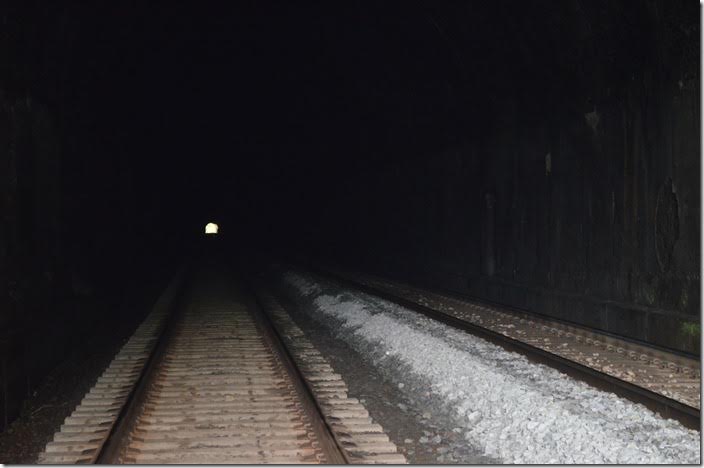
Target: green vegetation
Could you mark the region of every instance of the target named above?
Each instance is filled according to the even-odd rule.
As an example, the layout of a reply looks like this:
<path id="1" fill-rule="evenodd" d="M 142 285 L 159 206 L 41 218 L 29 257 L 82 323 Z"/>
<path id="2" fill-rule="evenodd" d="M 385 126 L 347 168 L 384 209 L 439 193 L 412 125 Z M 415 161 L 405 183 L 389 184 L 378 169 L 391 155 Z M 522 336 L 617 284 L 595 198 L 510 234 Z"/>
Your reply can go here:
<path id="1" fill-rule="evenodd" d="M 694 336 L 698 337 L 701 333 L 701 327 L 699 323 L 689 322 L 684 322 L 681 327 L 681 331 L 684 335 L 689 336 Z"/>

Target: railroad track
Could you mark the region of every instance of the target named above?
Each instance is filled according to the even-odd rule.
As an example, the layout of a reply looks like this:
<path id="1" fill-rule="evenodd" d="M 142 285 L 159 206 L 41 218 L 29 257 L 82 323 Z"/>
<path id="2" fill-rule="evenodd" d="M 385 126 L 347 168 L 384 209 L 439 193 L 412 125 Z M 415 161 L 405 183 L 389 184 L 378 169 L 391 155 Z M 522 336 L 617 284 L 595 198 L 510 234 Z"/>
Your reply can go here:
<path id="1" fill-rule="evenodd" d="M 531 314 L 475 300 L 453 296 L 367 275 L 356 274 L 328 268 L 323 270 L 313 268 L 320 274 L 334 278 L 373 295 L 381 297 L 482 337 L 513 351 L 520 352 L 535 361 L 549 365 L 596 386 L 644 404 L 665 417 L 677 419 L 689 428 L 700 429 L 701 372 L 699 360 L 686 356 L 602 333 L 587 328 L 542 318 Z"/>
<path id="2" fill-rule="evenodd" d="M 182 306 L 176 308 L 174 298 L 180 286 L 173 285 L 56 434 L 39 458 L 40 463 L 238 464 L 357 463 L 404 463 L 405 459 L 358 401 L 348 398 L 342 380 L 301 334 L 287 344 L 300 346 L 295 355 L 309 357 L 300 368 L 291 359 L 270 319 L 260 311 L 252 296 L 240 289 L 222 272 L 200 271 Z M 279 321 L 286 319 L 283 310 L 276 310 Z"/>

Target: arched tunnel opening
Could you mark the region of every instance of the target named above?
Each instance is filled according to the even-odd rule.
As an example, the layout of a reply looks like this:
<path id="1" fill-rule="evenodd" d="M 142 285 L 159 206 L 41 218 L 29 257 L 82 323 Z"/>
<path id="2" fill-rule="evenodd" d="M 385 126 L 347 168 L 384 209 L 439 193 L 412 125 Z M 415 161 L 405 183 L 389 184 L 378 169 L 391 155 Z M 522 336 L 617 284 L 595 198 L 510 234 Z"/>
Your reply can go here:
<path id="1" fill-rule="evenodd" d="M 0 463 L 35 463 L 45 447 L 70 453 L 55 434 L 143 322 L 168 303 L 180 321 L 219 320 L 212 297 L 261 309 L 268 319 L 254 318 L 252 327 L 280 326 L 269 292 L 347 383 L 349 395 L 366 404 L 369 417 L 382 426 L 402 459 L 375 455 L 393 463 L 699 462 L 699 445 L 679 436 L 678 451 L 608 448 L 592 457 L 559 452 L 567 439 L 550 437 L 551 449 L 517 448 L 481 424 L 517 427 L 571 434 L 515 409 L 500 425 L 489 400 L 476 407 L 433 392 L 454 384 L 480 402 L 481 390 L 462 378 L 435 383 L 423 363 L 470 362 L 452 353 L 466 345 L 457 330 L 514 354 L 503 361 L 483 344 L 466 344 L 468 353 L 499 362 L 533 362 L 625 398 L 651 399 L 644 404 L 670 424 L 674 413 L 699 425 L 701 273 L 701 48 L 700 5 L 690 0 L 428 1 L 49 2 L 4 1 L 0 14 Z M 411 353 L 426 338 L 403 341 L 402 327 L 385 329 L 406 308 L 420 314 L 413 331 L 454 343 L 441 358 L 446 342 L 427 341 L 423 359 Z M 415 384 L 390 377 L 425 373 L 426 396 L 408 397 Z M 285 327 L 261 338 L 297 349 Z M 592 441 L 611 440 L 606 423 L 593 416 Z M 461 408 L 462 425 L 435 418 L 448 408 Z M 483 363 L 480 368 L 513 382 L 518 374 Z M 630 366 L 640 362 L 654 366 L 644 384 Z M 551 385 L 535 379 L 520 387 L 526 396 Z M 542 335 L 524 339 L 512 332 L 527 324 Z M 575 354 L 559 353 L 565 336 L 575 340 Z M 312 380 L 301 388 L 321 408 Z M 397 365 L 371 369 L 391 354 Z M 343 446 L 324 413 L 321 424 Z M 402 397 L 428 407 L 407 417 L 413 406 Z M 293 374 L 305 374 L 291 350 Z M 385 404 L 401 415 L 385 420 Z M 339 460 L 316 452 L 317 461 Z M 659 445 L 654 429 L 648 447 Z M 162 325 L 173 334 L 182 325 Z"/>

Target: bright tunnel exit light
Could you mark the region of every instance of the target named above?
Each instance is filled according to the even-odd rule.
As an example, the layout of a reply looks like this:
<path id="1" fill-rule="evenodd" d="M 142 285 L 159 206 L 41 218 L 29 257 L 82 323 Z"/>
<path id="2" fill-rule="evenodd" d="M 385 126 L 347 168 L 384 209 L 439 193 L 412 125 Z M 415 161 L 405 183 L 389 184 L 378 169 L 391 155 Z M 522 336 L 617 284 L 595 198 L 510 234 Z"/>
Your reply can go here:
<path id="1" fill-rule="evenodd" d="M 205 234 L 209 235 L 213 235 L 218 234 L 219 226 L 215 223 L 209 222 L 211 223 L 206 224 L 205 229 Z"/>

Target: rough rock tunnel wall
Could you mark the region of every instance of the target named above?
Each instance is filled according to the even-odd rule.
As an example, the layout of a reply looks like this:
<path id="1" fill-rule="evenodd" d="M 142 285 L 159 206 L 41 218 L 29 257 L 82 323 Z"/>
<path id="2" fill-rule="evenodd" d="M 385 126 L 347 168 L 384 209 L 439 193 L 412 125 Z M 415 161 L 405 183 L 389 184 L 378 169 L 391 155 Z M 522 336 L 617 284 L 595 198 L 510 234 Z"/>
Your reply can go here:
<path id="1" fill-rule="evenodd" d="M 148 226 L 148 218 L 136 209 L 134 168 L 130 162 L 122 132 L 126 115 L 101 116 L 100 105 L 115 109 L 114 102 L 123 98 L 118 89 L 104 81 L 122 68 L 95 65 L 109 41 L 119 42 L 120 35 L 99 34 L 103 25 L 83 20 L 91 12 L 89 7 L 80 12 L 75 3 L 29 2 L 4 2 L 0 8 L 0 142 L 0 431 L 18 414 L 23 400 L 29 396 L 51 369 L 86 342 L 92 330 L 102 322 L 115 318 L 131 280 L 145 281 L 135 263 L 150 256 L 143 240 L 153 234 L 139 226 Z"/>
<path id="2" fill-rule="evenodd" d="M 331 244 L 325 254 L 341 257 L 347 243 L 359 246 L 349 260 L 396 276 L 407 277 L 675 349 L 698 353 L 700 301 L 700 139 L 699 14 L 696 2 L 531 2 L 492 13 L 502 19 L 472 18 L 472 25 L 495 28 L 483 41 L 465 27 L 471 8 L 431 12 L 435 24 L 460 57 L 457 74 L 445 73 L 435 91 L 428 81 L 414 90 L 437 109 L 450 109 L 433 138 L 435 148 L 425 147 L 419 136 L 431 134 L 432 122 L 411 132 L 395 132 L 394 123 L 387 126 L 387 145 L 378 153 L 403 153 L 407 158 L 368 167 L 339 190 L 345 203 L 337 237 L 345 243 Z M 493 60 L 475 62 L 472 47 L 491 49 Z M 386 121 L 408 123 L 408 112 L 403 108 Z M 483 119 L 462 119 L 468 114 L 483 114 Z M 413 116 L 419 120 L 429 115 L 421 110 Z"/>

